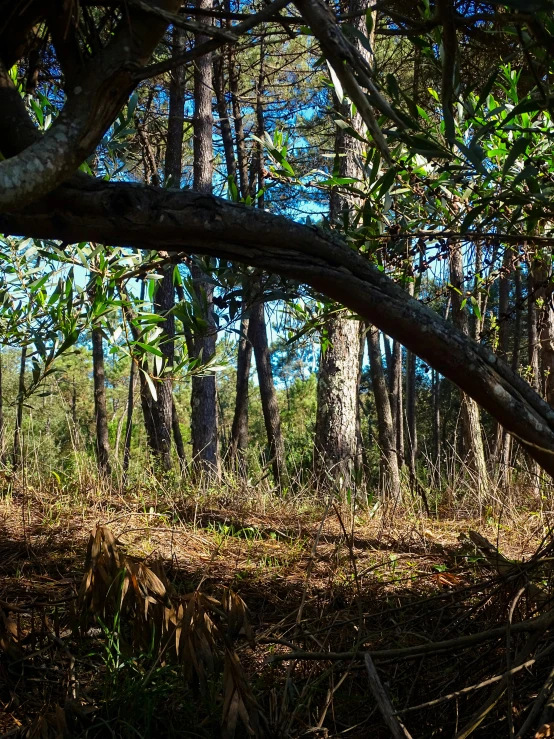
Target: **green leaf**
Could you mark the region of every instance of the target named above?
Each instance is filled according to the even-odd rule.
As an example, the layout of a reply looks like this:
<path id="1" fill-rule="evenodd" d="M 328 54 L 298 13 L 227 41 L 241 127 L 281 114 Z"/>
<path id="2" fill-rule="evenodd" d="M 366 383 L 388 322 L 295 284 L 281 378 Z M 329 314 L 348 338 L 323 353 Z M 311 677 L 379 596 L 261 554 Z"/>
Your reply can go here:
<path id="1" fill-rule="evenodd" d="M 520 182 L 528 180 L 538 174 L 538 169 L 534 165 L 528 164 L 524 168 L 515 178 L 513 182 L 514 186 L 520 183 Z"/>
<path id="2" fill-rule="evenodd" d="M 527 137 L 520 137 L 513 144 L 509 152 L 503 167 L 502 176 L 504 178 L 512 166 L 519 157 L 524 154 L 531 142 Z"/>
<path id="3" fill-rule="evenodd" d="M 151 345 L 138 341 L 133 343 L 141 348 L 146 352 L 163 359 L 164 355 L 160 349 Z"/>
<path id="4" fill-rule="evenodd" d="M 339 102 L 342 104 L 344 98 L 344 94 L 342 86 L 338 77 L 335 71 L 329 62 L 327 60 L 327 64 L 332 82 Z"/>
<path id="5" fill-rule="evenodd" d="M 145 371 L 141 369 L 142 370 L 144 375 L 154 401 L 157 401 L 157 393 L 156 388 L 152 379 L 148 372 Z"/>
<path id="6" fill-rule="evenodd" d="M 477 217 L 484 211 L 487 206 L 486 203 L 477 206 L 469 211 L 465 217 L 460 227 L 460 230 L 462 233 L 467 231 L 471 226 Z"/>

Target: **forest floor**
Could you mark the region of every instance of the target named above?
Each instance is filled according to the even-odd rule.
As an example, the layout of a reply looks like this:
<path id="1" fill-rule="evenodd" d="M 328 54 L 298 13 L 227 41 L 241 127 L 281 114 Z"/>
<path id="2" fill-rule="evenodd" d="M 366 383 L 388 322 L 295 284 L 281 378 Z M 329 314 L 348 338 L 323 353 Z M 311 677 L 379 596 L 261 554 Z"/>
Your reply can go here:
<path id="1" fill-rule="evenodd" d="M 434 519 L 414 512 L 357 510 L 354 516 L 348 505 L 289 502 L 265 495 L 223 494 L 171 501 L 162 495 L 123 495 L 92 489 L 83 494 L 57 488 L 34 490 L 26 485 L 0 499 L 0 649 L 0 736 L 227 737 L 247 735 L 245 724 L 267 737 L 392 737 L 369 681 L 363 654 L 370 651 L 393 708 L 412 737 L 467 736 L 461 729 L 488 700 L 487 717 L 471 736 L 511 736 L 510 723 L 521 724 L 548 673 L 548 636 L 541 633 L 531 657 L 520 669 L 530 638 L 525 624 L 540 611 L 550 594 L 549 535 L 544 516 L 526 513 L 503 523 L 502 519 L 474 520 L 444 510 Z M 160 562 L 175 599 L 199 592 L 209 596 L 200 612 L 210 629 L 189 634 L 187 680 L 165 652 L 133 649 L 123 613 L 106 613 L 78 632 L 77 594 L 83 578 L 88 540 L 98 525 L 107 526 L 117 539 L 117 550 L 159 572 L 155 563 Z M 222 624 L 225 587 L 238 594 L 247 606 L 250 627 L 241 621 L 234 634 L 222 638 L 221 675 L 216 670 L 218 647 L 210 641 L 209 659 L 206 644 Z M 467 536 L 474 529 L 509 559 L 494 561 Z M 490 698 L 511 665 L 512 672 L 499 699 Z M 228 656 L 232 653 L 238 671 L 230 684 Z M 295 660 L 285 659 L 289 651 L 310 652 Z"/>

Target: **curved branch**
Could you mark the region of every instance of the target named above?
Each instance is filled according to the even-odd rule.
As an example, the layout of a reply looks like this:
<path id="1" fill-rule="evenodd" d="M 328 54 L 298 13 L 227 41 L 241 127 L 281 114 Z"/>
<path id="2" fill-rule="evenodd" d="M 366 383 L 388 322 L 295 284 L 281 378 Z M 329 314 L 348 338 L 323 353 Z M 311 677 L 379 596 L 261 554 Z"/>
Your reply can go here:
<path id="1" fill-rule="evenodd" d="M 216 197 L 188 191 L 164 190 L 128 183 L 110 183 L 92 179 L 65 186 L 20 212 L 0 214 L 0 232 L 38 238 L 56 239 L 69 243 L 87 241 L 159 251 L 206 254 L 259 267 L 306 283 L 359 314 L 412 351 L 471 396 L 521 442 L 548 473 L 554 476 L 554 410 L 516 373 L 487 348 L 476 343 L 430 309 L 412 298 L 364 257 L 330 232 L 296 223 L 260 210 L 232 203 Z"/>

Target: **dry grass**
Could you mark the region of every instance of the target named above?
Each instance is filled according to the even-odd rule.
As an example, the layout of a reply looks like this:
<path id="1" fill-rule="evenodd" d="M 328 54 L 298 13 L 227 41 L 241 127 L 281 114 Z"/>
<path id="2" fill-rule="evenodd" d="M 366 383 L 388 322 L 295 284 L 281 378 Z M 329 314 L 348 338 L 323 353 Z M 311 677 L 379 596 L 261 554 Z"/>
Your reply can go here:
<path id="1" fill-rule="evenodd" d="M 259 491 L 169 495 L 160 486 L 123 494 L 90 486 L 78 491 L 53 485 L 36 489 L 12 480 L 9 494 L 0 503 L 0 606 L 18 642 L 4 636 L 4 657 L 0 662 L 0 732 L 35 736 L 160 736 L 160 720 L 166 736 L 229 736 L 223 668 L 200 693 L 176 662 L 146 646 L 132 652 L 125 624 L 114 629 L 113 608 L 104 628 L 98 624 L 83 637 L 71 630 L 77 616 L 76 598 L 85 568 L 86 543 L 97 524 L 107 525 L 120 543 L 121 554 L 152 568 L 161 562 L 174 601 L 196 592 L 221 604 L 226 588 L 240 596 L 248 606 L 256 644 L 235 633 L 232 650 L 240 659 L 247 684 L 261 711 L 259 736 L 390 737 L 370 692 L 361 654 L 370 650 L 396 711 L 402 711 L 505 673 L 527 643 L 524 629 L 502 639 L 486 639 L 470 649 L 454 646 L 448 651 L 417 654 L 410 658 L 378 655 L 382 650 L 403 649 L 485 632 L 506 624 L 511 609 L 513 624 L 529 619 L 538 608 L 523 586 L 532 579 L 549 593 L 548 556 L 528 568 L 499 575 L 466 535 L 475 528 L 511 560 L 529 560 L 548 534 L 546 517 L 522 513 L 518 518 L 478 521 L 441 514 L 440 518 L 426 518 L 417 511 L 376 511 L 297 500 L 291 503 Z M 473 736 L 509 736 L 509 723 L 521 724 L 548 671 L 545 662 L 530 665 L 509 679 L 509 685 Z M 453 736 L 490 694 L 490 685 L 409 713 L 402 716 L 413 737 Z M 306 659 L 285 660 L 290 650 L 310 652 Z M 547 648 L 547 637 L 542 635 L 532 655 Z M 248 735 L 247 722 L 237 722 L 237 736 Z M 138 706 L 134 716 L 121 708 L 124 703 Z M 154 701 L 149 715 L 139 713 L 148 700 Z"/>

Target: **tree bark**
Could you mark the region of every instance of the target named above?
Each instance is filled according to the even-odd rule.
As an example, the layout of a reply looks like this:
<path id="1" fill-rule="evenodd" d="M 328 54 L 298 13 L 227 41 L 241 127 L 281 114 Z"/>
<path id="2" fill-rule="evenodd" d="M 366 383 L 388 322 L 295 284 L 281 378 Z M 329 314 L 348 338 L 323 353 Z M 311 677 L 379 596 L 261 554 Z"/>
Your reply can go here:
<path id="1" fill-rule="evenodd" d="M 252 349 L 252 345 L 248 337 L 249 331 L 249 317 L 243 316 L 240 327 L 240 336 L 238 344 L 235 410 L 233 419 L 229 454 L 231 462 L 236 465 L 239 474 L 245 476 L 247 471 L 244 457 L 248 443 L 248 414 L 249 384 Z"/>
<path id="2" fill-rule="evenodd" d="M 253 304 L 250 312 L 249 329 L 248 337 L 253 347 L 256 364 L 264 420 L 268 441 L 269 455 L 276 484 L 281 487 L 286 485 L 288 481 L 285 450 L 281 426 L 280 414 L 274 382 L 267 336 L 264 304 L 258 295 L 258 299 Z"/>
<path id="3" fill-rule="evenodd" d="M 527 284 L 528 289 L 527 294 L 527 305 L 528 309 L 527 316 L 528 343 L 529 383 L 538 394 L 540 390 L 539 338 L 538 336 L 536 294 L 537 284 L 536 273 L 537 265 L 533 262 L 529 264 L 529 270 Z M 540 468 L 536 461 L 532 461 L 529 468 L 530 482 L 530 492 L 534 495 L 538 495 L 540 488 Z"/>
<path id="4" fill-rule="evenodd" d="M 23 411 L 25 394 L 25 378 L 26 366 L 27 346 L 22 346 L 20 357 L 20 367 L 18 379 L 18 393 L 16 405 L 16 412 L 14 436 L 13 451 L 13 467 L 15 471 L 21 466 L 23 459 L 23 450 L 21 438 L 22 432 Z"/>
<path id="5" fill-rule="evenodd" d="M 368 329 L 367 340 L 373 390 L 375 399 L 377 418 L 378 436 L 381 458 L 380 471 L 380 486 L 384 496 L 394 501 L 399 501 L 401 496 L 399 469 L 395 434 L 387 385 L 383 368 L 379 336 L 379 331 L 376 327 L 372 326 Z"/>
<path id="6" fill-rule="evenodd" d="M 1 347 L 0 350 L 0 463 L 5 464 L 5 423 L 3 405 L 3 357 Z"/>
<path id="7" fill-rule="evenodd" d="M 502 267 L 499 282 L 498 325 L 498 348 L 497 353 L 503 360 L 508 361 L 509 353 L 510 325 L 509 321 L 510 315 L 510 291 L 513 262 L 513 253 L 509 247 L 505 247 L 502 262 Z M 511 480 L 510 468 L 511 446 L 511 437 L 498 423 L 493 458 L 499 465 L 499 480 L 504 487 L 508 486 Z"/>
<path id="8" fill-rule="evenodd" d="M 326 347 L 321 351 L 317 391 L 317 409 L 315 435 L 316 459 L 320 473 L 328 479 L 342 479 L 345 486 L 350 484 L 357 457 L 357 442 L 356 423 L 358 400 L 358 372 L 360 348 L 359 335 L 359 323 L 356 319 L 340 318 L 333 318 L 326 324 L 325 335 Z"/>
<path id="9" fill-rule="evenodd" d="M 241 196 L 245 198 L 250 194 L 246 140 L 241 106 L 239 98 L 239 92 L 240 70 L 235 58 L 234 49 L 229 49 L 229 81 L 236 142 L 239 183 L 239 188 Z"/>
<path id="10" fill-rule="evenodd" d="M 193 464 L 197 472 L 211 476 L 220 474 L 218 437 L 217 391 L 215 373 L 192 377 L 191 407 L 191 428 L 193 447 Z M 213 125 L 212 102 L 212 64 L 211 53 L 199 58 L 195 66 L 194 81 L 195 108 L 193 124 L 194 130 L 194 153 L 193 176 L 195 190 L 208 195 L 212 193 L 213 165 L 213 150 L 212 131 Z M 197 265 L 193 265 L 191 269 L 195 290 L 200 303 L 207 305 L 205 318 L 208 328 L 204 335 L 194 335 L 194 347 L 195 357 L 201 357 L 203 362 L 208 362 L 215 354 L 217 336 L 213 302 L 213 285 Z M 197 8 L 208 10 L 212 8 L 212 0 L 197 0 Z M 196 44 L 201 43 L 206 37 L 201 34 L 196 34 Z"/>
<path id="11" fill-rule="evenodd" d="M 320 356 L 318 382 L 315 443 L 316 462 L 322 481 L 331 476 L 341 478 L 344 485 L 349 486 L 357 463 L 358 455 L 358 443 L 357 424 L 359 397 L 359 374 L 358 369 L 360 360 L 359 321 L 351 320 L 346 313 L 332 317 L 327 323 L 325 340 L 326 346 L 322 348 Z M 334 170 L 339 176 L 357 179 L 362 176 L 361 165 L 363 154 L 362 143 L 355 138 L 347 136 L 342 128 L 337 127 L 335 134 L 335 159 Z M 344 229 L 344 221 L 351 221 L 351 212 L 360 202 L 351 202 L 334 189 L 330 198 L 330 222 Z M 368 0 L 350 0 L 348 10 L 353 13 L 368 9 Z M 361 118 L 357 113 L 352 120 L 353 129 L 362 134 L 365 129 Z M 365 16 L 360 15 L 351 22 L 361 30 L 365 21 Z M 350 114 L 349 104 L 343 103 L 341 112 L 347 118 Z"/>
<path id="12" fill-rule="evenodd" d="M 154 309 L 157 314 L 164 317 L 164 321 L 157 325 L 163 332 L 160 348 L 164 356 L 162 370 L 163 374 L 157 378 L 155 385 L 157 396 L 155 403 L 156 408 L 154 418 L 157 425 L 157 447 L 156 451 L 165 472 L 172 468 L 171 449 L 173 414 L 173 383 L 171 374 L 171 368 L 174 362 L 174 351 L 175 319 L 171 311 L 174 306 L 175 289 L 173 283 L 173 265 L 165 266 L 163 279 L 158 283 L 154 299 Z"/>
<path id="13" fill-rule="evenodd" d="M 432 390 L 433 410 L 432 429 L 433 459 L 435 480 L 435 484 L 440 484 L 441 472 L 441 435 L 440 431 L 441 417 L 440 397 L 441 381 L 438 372 L 432 369 Z"/>
<path id="14" fill-rule="evenodd" d="M 130 459 L 130 452 L 132 435 L 133 423 L 134 393 L 135 377 L 135 360 L 131 355 L 131 362 L 129 380 L 127 414 L 124 444 L 123 467 L 123 480 L 125 485 Z"/>
<path id="15" fill-rule="evenodd" d="M 392 378 L 391 397 L 391 408 L 394 426 L 399 469 L 403 466 L 405 457 L 404 452 L 404 435 L 403 384 L 402 380 L 403 372 L 402 354 L 403 354 L 402 346 L 396 339 L 393 343 L 391 373 Z"/>
<path id="16" fill-rule="evenodd" d="M 93 381 L 94 385 L 94 398 L 96 433 L 96 452 L 98 468 L 101 476 L 106 477 L 112 473 L 109 458 L 110 451 L 106 400 L 105 374 L 102 329 L 96 325 L 92 330 Z"/>
<path id="17" fill-rule="evenodd" d="M 479 496 L 486 494 L 489 484 L 482 437 L 479 409 L 474 400 L 465 393 L 461 393 L 462 419 L 465 440 L 470 453 L 471 463 L 473 467 Z M 468 311 L 462 308 L 464 296 L 464 278 L 462 253 L 460 247 L 451 245 L 450 252 L 450 273 L 452 312 L 454 325 L 465 335 L 469 335 L 469 328 Z"/>
<path id="18" fill-rule="evenodd" d="M 552 306 L 553 283 L 552 266 L 552 257 L 550 253 L 542 254 L 538 262 L 536 275 L 539 286 L 537 292 L 537 298 L 540 304 L 537 317 L 539 346 L 539 356 L 541 375 L 541 392 L 550 406 L 554 408 L 554 312 Z"/>
<path id="19" fill-rule="evenodd" d="M 224 57 L 220 55 L 214 63 L 213 76 L 220 130 L 223 144 L 227 173 L 228 177 L 236 181 L 236 164 L 234 152 L 234 147 L 232 131 L 227 104 L 225 97 Z"/>

